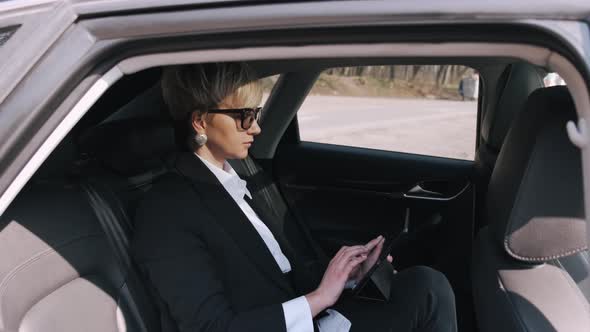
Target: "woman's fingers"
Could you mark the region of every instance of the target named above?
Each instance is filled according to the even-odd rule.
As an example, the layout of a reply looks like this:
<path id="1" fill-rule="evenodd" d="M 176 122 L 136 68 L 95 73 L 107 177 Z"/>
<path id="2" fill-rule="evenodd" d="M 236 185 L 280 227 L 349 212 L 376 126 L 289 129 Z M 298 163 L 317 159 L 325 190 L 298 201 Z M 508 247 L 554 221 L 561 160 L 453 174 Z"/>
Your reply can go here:
<path id="1" fill-rule="evenodd" d="M 378 236 L 378 237 L 372 240 L 365 245 L 349 246 L 342 246 L 336 254 L 334 255 L 333 260 L 337 260 L 345 255 L 349 255 L 354 252 L 358 254 L 358 253 L 363 251 L 368 253 L 373 250 L 377 245 L 382 247 L 384 238 L 382 236 Z"/>
<path id="2" fill-rule="evenodd" d="M 382 241 L 383 237 L 384 236 L 379 235 L 379 236 L 373 239 L 366 244 L 365 245 L 365 246 L 369 252 L 370 251 L 378 244 Z"/>
<path id="3" fill-rule="evenodd" d="M 351 250 L 349 249 L 354 247 L 348 246 L 342 246 L 338 252 L 336 253 L 335 257 L 339 255 L 341 255 L 348 250 Z"/>
<path id="4" fill-rule="evenodd" d="M 346 246 L 342 246 L 334 256 L 332 260 L 334 260 L 341 255 L 343 251 L 347 248 L 349 247 Z"/>
<path id="5" fill-rule="evenodd" d="M 338 259 L 343 257 L 345 256 L 349 256 L 352 254 L 358 254 L 362 252 L 367 252 L 365 246 L 359 245 L 356 246 L 344 247 L 334 256 L 334 259 Z"/>
<path id="6" fill-rule="evenodd" d="M 352 251 L 352 253 L 354 253 L 359 251 L 360 250 L 364 250 L 364 246 L 354 246 L 350 247 L 346 246 L 342 246 L 339 250 L 334 256 L 329 263 L 328 266 L 332 266 L 335 265 L 339 267 L 343 266 L 342 265 L 341 261 L 343 260 L 345 256 L 348 257 Z"/>
<path id="7" fill-rule="evenodd" d="M 373 251 L 376 252 L 380 253 L 383 247 L 385 240 L 383 237 L 376 245 L 377 246 L 375 246 Z"/>
<path id="8" fill-rule="evenodd" d="M 354 257 L 350 260 L 349 260 L 345 266 L 343 271 L 347 278 L 355 267 L 356 267 L 364 261 L 365 261 L 367 257 L 366 255 L 363 255 Z"/>
<path id="9" fill-rule="evenodd" d="M 394 262 L 393 261 L 393 257 L 390 255 L 387 256 L 387 261 L 390 263 Z"/>
<path id="10" fill-rule="evenodd" d="M 370 266 L 371 265 L 375 262 L 381 253 L 383 246 L 384 242 L 384 238 L 382 237 L 378 237 L 378 239 L 380 238 L 380 240 L 375 244 L 373 244 L 373 246 L 369 252 L 368 254 L 369 256 L 368 262 Z"/>
<path id="11" fill-rule="evenodd" d="M 332 259 L 329 264 L 330 265 L 334 262 L 338 261 L 341 256 L 342 256 L 343 252 L 345 252 L 349 248 L 351 247 L 346 246 L 342 246 L 339 250 L 334 256 Z"/>
<path id="12" fill-rule="evenodd" d="M 331 263 L 333 263 L 337 264 L 340 262 L 348 260 L 351 256 L 358 255 L 362 253 L 367 252 L 366 251 L 363 246 L 354 246 L 352 247 L 342 247 L 336 255 L 332 258 Z"/>
<path id="13" fill-rule="evenodd" d="M 336 266 L 339 270 L 345 270 L 346 266 L 352 261 L 358 258 L 362 258 L 363 260 L 367 257 L 367 253 L 365 248 L 363 246 L 359 246 L 355 248 L 352 248 L 352 247 L 344 252 L 339 258 L 336 263 L 335 262 Z"/>
<path id="14" fill-rule="evenodd" d="M 348 258 L 362 254 L 367 254 L 368 252 L 364 246 L 354 246 L 346 249 L 342 252 L 341 257 L 343 259 Z"/>

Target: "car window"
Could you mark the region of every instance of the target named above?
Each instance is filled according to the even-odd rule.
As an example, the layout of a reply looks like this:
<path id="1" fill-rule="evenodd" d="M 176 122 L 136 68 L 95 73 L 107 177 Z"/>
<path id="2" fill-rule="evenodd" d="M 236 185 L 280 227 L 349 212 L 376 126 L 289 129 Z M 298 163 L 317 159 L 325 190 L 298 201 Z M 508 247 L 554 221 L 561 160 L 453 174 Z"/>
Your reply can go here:
<path id="1" fill-rule="evenodd" d="M 565 81 L 561 77 L 560 75 L 554 72 L 550 72 L 543 78 L 544 86 L 547 87 L 563 85 L 566 85 Z"/>
<path id="2" fill-rule="evenodd" d="M 334 68 L 324 71 L 319 77 L 298 113 L 298 118 L 301 140 L 306 141 L 376 149 L 469 160 L 474 160 L 477 116 L 477 102 L 479 94 L 479 74 L 471 68 L 457 65 L 439 65 L 421 66 L 371 66 Z"/>

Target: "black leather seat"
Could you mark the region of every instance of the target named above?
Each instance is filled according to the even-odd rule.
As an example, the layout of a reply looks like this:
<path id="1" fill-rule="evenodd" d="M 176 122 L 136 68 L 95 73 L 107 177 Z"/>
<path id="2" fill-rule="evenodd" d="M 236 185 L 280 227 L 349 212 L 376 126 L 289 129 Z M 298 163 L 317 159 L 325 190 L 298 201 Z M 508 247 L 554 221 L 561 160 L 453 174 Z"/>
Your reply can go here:
<path id="1" fill-rule="evenodd" d="M 566 87 L 541 88 L 531 94 L 523 111 L 516 118 L 506 138 L 492 174 L 487 193 L 484 218 L 487 225 L 480 231 L 476 239 L 472 263 L 474 300 L 479 331 L 590 331 L 589 274 L 580 152 L 569 140 L 566 130 L 566 123 L 577 118 L 574 105 Z"/>
<path id="2" fill-rule="evenodd" d="M 488 184 L 498 156 L 508 131 L 515 117 L 524 107 L 528 96 L 535 90 L 543 87 L 543 78 L 538 68 L 525 62 L 521 62 L 508 65 L 501 75 L 496 85 L 496 103 L 486 111 L 481 123 L 480 143 L 475 158 L 475 163 L 477 174 L 477 211 L 483 211 L 483 207 Z M 480 214 L 479 222 L 483 221 Z"/>
<path id="3" fill-rule="evenodd" d="M 542 74 L 539 69 L 532 65 L 524 62 L 517 62 L 519 63 L 510 64 L 501 74 L 497 84 L 496 99 L 496 105 L 486 112 L 481 124 L 481 145 L 476 157 L 482 164 L 487 166 L 490 174 L 496 161 L 499 152 L 509 129 L 515 117 L 524 107 L 528 97 L 533 91 L 544 86 Z"/>
<path id="4" fill-rule="evenodd" d="M 114 246 L 111 230 L 105 228 L 96 215 L 112 213 L 110 207 L 91 206 L 85 187 L 77 181 L 70 181 L 63 173 L 68 170 L 71 159 L 56 152 L 20 194 L 0 218 L 0 322 L 0 331 L 101 331 L 156 331 L 160 329 L 154 307 L 131 267 L 121 260 L 126 253 L 116 251 L 122 248 Z M 61 152 L 73 153 L 66 141 L 62 146 Z M 51 164 L 58 159 L 57 165 Z"/>
<path id="5" fill-rule="evenodd" d="M 153 117 L 116 120 L 98 126 L 87 132 L 79 142 L 84 154 L 90 158 L 94 167 L 84 171 L 86 180 L 91 182 L 100 191 L 102 196 L 109 199 L 109 206 L 121 206 L 126 216 L 120 220 L 133 220 L 135 205 L 142 193 L 160 176 L 172 170 L 168 160 L 174 160 L 174 154 L 178 152 L 172 126 L 165 118 Z M 277 216 L 277 226 L 284 231 L 290 241 L 303 256 L 313 262 L 327 259 L 322 250 L 311 238 L 308 228 L 283 198 L 273 180 L 254 159 L 248 157 L 243 160 L 230 160 L 231 165 L 242 178 L 246 180 L 253 195 L 266 202 Z M 128 228 L 132 237 L 133 222 L 130 222 Z M 139 100 L 147 96 L 140 96 Z"/>

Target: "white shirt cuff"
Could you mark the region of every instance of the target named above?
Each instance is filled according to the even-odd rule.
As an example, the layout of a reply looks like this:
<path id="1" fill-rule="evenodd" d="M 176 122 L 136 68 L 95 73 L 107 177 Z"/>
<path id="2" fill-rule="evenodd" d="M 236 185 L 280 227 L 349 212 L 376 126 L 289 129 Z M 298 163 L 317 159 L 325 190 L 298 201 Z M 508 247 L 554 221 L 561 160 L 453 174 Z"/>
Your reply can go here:
<path id="1" fill-rule="evenodd" d="M 305 296 L 301 296 L 292 300 L 282 303 L 287 332 L 314 332 L 313 319 L 310 307 Z"/>
<path id="2" fill-rule="evenodd" d="M 348 332 L 350 329 L 352 324 L 347 318 L 337 311 L 332 309 L 327 309 L 326 312 L 328 314 L 317 321 L 318 325 L 319 332 Z"/>

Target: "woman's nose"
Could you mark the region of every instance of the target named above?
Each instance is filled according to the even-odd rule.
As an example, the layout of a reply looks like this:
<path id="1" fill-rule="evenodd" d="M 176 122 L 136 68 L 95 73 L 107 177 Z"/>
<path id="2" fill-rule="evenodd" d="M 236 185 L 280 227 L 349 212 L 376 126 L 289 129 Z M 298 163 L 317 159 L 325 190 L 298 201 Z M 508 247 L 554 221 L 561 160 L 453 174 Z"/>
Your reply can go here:
<path id="1" fill-rule="evenodd" d="M 261 129 L 259 125 L 257 120 L 254 120 L 251 126 L 248 130 L 248 134 L 254 135 L 258 135 L 261 131 Z"/>

